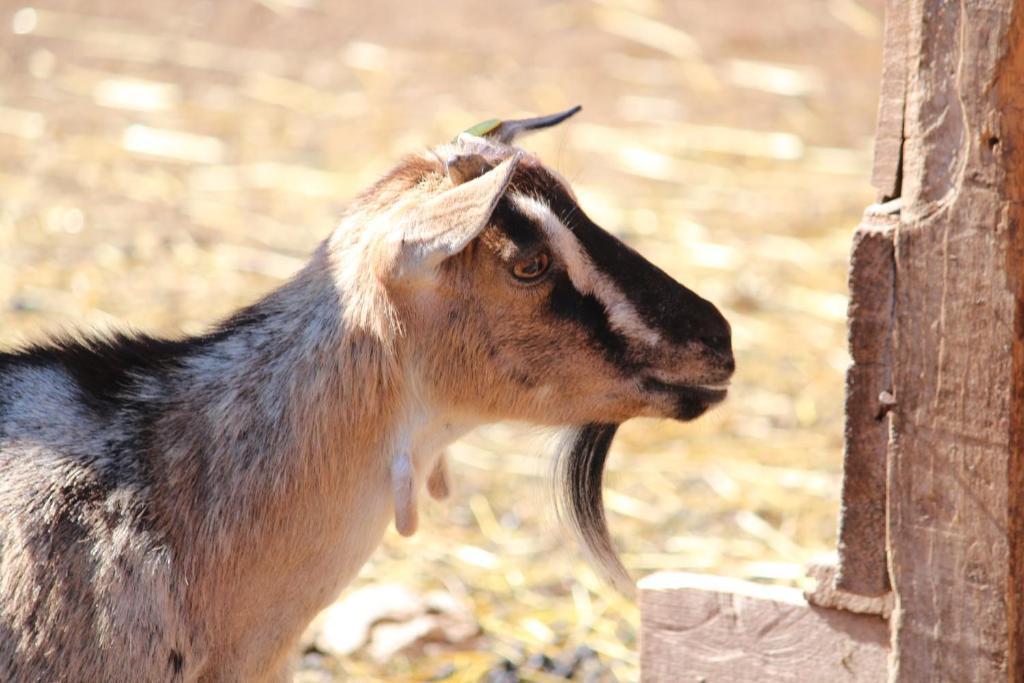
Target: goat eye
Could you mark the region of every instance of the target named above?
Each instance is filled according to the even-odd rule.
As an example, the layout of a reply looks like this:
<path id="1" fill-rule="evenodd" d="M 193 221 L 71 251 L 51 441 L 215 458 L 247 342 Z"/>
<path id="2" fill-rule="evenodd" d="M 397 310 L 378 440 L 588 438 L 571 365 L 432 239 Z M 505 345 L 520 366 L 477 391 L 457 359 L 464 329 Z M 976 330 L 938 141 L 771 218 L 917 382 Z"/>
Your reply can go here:
<path id="1" fill-rule="evenodd" d="M 513 273 L 516 278 L 525 281 L 535 280 L 544 274 L 548 269 L 550 260 L 549 255 L 545 252 L 540 252 L 524 260 L 516 262 L 513 267 Z"/>

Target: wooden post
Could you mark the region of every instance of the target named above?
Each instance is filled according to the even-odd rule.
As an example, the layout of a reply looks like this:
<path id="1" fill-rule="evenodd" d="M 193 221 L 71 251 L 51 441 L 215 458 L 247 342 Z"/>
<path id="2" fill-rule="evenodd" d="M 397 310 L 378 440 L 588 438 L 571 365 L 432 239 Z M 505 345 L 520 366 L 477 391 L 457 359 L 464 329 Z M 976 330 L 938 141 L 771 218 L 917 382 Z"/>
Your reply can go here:
<path id="1" fill-rule="evenodd" d="M 999 122 L 999 135 L 993 136 L 1006 174 L 1003 189 L 1006 205 L 1005 220 L 1008 240 L 1006 264 L 1007 287 L 1013 298 L 1014 315 L 1010 329 L 1012 356 L 1011 367 L 1012 379 L 1009 421 L 1010 440 L 1007 483 L 1008 491 L 1008 525 L 1010 560 L 1007 588 L 1007 613 L 1010 650 L 1008 656 L 1009 681 L 1024 681 L 1024 552 L 1024 214 L 1024 118 L 1021 113 L 1024 109 L 1024 19 L 1019 1 L 1014 7 L 1006 37 L 1006 53 L 996 91 L 996 97 L 1002 112 Z M 992 137 L 986 142 L 991 146 Z"/>
<path id="2" fill-rule="evenodd" d="M 1017 0 L 960 3 L 949 0 L 915 0 L 906 7 L 909 31 L 902 173 L 902 211 L 895 242 L 896 278 L 893 349 L 894 410 L 888 493 L 890 573 L 896 596 L 891 677 L 899 681 L 1022 681 L 1020 607 L 1021 593 L 1020 503 L 1024 490 L 1021 479 L 1022 372 L 1021 337 L 1024 314 L 1022 303 L 1021 193 L 1024 98 L 1021 58 L 1021 2 Z"/>
<path id="3" fill-rule="evenodd" d="M 827 673 L 821 680 L 880 680 L 886 672 L 890 681 L 1024 681 L 1024 0 L 888 0 L 882 95 L 873 179 L 882 205 L 870 209 L 856 235 L 852 261 L 850 322 L 853 365 L 848 376 L 847 423 L 839 565 L 819 571 L 819 589 L 804 602 L 713 577 L 657 576 L 641 583 L 643 681 L 723 681 L 812 680 L 811 663 Z"/>
<path id="4" fill-rule="evenodd" d="M 908 62 L 908 10 L 905 0 L 886 0 L 883 42 L 883 60 L 872 180 L 880 203 L 868 208 L 853 238 L 849 279 L 850 300 L 848 309 L 849 347 L 853 364 L 847 371 L 842 493 L 838 540 L 839 565 L 836 572 L 835 588 L 865 595 L 882 595 L 890 591 L 886 549 L 886 489 L 890 421 L 879 398 L 884 391 L 887 398 L 892 395 L 892 322 L 895 285 L 894 237 L 898 225 L 902 177 L 903 133 Z"/>
<path id="5" fill-rule="evenodd" d="M 850 352 L 853 363 L 847 372 L 846 387 L 843 477 L 838 542 L 839 563 L 835 583 L 837 588 L 863 595 L 878 596 L 889 592 L 886 546 L 886 490 L 889 432 L 888 405 L 880 397 L 888 398 L 892 391 L 892 322 L 895 269 L 893 240 L 899 218 L 898 201 L 870 207 L 854 235 L 849 281 L 850 299 L 848 310 Z"/>

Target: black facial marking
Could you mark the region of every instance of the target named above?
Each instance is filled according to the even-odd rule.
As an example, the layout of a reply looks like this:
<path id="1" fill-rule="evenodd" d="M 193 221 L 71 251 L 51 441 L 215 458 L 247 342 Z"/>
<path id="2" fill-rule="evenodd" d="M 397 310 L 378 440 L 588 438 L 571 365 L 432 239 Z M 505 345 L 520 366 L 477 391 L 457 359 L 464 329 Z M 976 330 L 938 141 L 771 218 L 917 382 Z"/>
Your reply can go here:
<path id="1" fill-rule="evenodd" d="M 567 274 L 564 270 L 550 274 L 552 282 L 549 297 L 549 309 L 555 316 L 576 322 L 585 329 L 610 362 L 626 370 L 634 370 L 634 364 L 630 362 L 626 338 L 611 328 L 608 313 L 603 303 L 593 295 L 584 295 L 575 288 Z M 522 252 L 527 252 L 535 249 L 546 242 L 543 229 L 530 217 L 523 214 L 506 195 L 499 203 L 491 220 L 516 246 Z"/>
<path id="2" fill-rule="evenodd" d="M 527 252 L 544 243 L 543 230 L 517 209 L 506 194 L 499 202 L 491 218 L 491 223 L 499 228 L 516 246 L 522 252 Z"/>
<path id="3" fill-rule="evenodd" d="M 560 272 L 553 277 L 553 284 L 549 298 L 549 310 L 556 316 L 567 320 L 571 320 L 583 327 L 596 342 L 611 362 L 623 368 L 632 367 L 628 357 L 628 343 L 624 337 L 611 328 L 606 307 L 593 295 L 584 295 L 576 289 L 566 273 Z"/>
<path id="4" fill-rule="evenodd" d="M 613 280 L 635 308 L 644 322 L 674 343 L 702 342 L 715 352 L 731 355 L 731 333 L 728 323 L 715 306 L 676 281 L 623 242 L 590 221 L 559 181 L 543 168 L 535 166 L 521 166 L 517 171 L 512 184 L 515 191 L 531 196 L 541 197 L 559 219 L 576 237 L 594 265 L 604 274 Z"/>

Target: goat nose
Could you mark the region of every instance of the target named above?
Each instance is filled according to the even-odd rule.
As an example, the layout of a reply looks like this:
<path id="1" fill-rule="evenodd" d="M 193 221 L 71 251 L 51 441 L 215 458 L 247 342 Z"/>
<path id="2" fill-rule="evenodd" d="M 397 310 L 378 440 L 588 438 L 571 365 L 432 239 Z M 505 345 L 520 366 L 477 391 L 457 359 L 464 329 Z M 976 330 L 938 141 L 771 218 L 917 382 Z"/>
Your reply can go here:
<path id="1" fill-rule="evenodd" d="M 735 371 L 735 359 L 731 351 L 723 366 L 727 372 L 732 373 Z"/>
<path id="2" fill-rule="evenodd" d="M 707 335 L 701 337 L 701 342 L 709 348 L 719 353 L 731 355 L 731 335 L 726 334 L 722 335 Z"/>
<path id="3" fill-rule="evenodd" d="M 731 374 L 735 371 L 735 361 L 731 345 L 731 331 L 726 327 L 723 333 L 702 335 L 700 340 L 707 348 L 718 356 L 721 362 L 721 369 L 728 373 Z"/>

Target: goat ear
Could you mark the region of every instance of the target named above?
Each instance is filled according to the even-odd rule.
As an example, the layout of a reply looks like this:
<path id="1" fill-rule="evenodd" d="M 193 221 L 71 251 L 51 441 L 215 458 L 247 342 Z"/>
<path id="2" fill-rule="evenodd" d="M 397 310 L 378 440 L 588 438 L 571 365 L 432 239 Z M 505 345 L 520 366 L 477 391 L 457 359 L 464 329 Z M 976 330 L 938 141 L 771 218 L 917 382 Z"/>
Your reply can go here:
<path id="1" fill-rule="evenodd" d="M 400 278 L 420 276 L 433 273 L 435 268 L 446 259 L 462 251 L 486 226 L 498 202 L 504 193 L 522 156 L 518 153 L 489 170 L 484 169 L 478 176 L 464 181 L 415 207 L 409 208 L 400 222 L 400 242 L 391 274 Z"/>
<path id="2" fill-rule="evenodd" d="M 453 185 L 457 186 L 477 178 L 494 169 L 495 165 L 481 154 L 455 154 L 446 159 L 445 164 L 447 174 Z"/>

